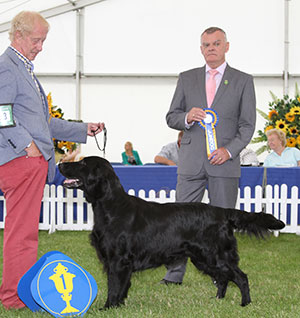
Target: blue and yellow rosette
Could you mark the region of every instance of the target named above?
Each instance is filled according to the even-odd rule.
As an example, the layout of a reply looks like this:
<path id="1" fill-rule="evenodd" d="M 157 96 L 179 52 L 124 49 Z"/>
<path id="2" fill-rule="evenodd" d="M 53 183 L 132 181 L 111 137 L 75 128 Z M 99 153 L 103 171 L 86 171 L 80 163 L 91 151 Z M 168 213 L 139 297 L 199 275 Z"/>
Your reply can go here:
<path id="1" fill-rule="evenodd" d="M 215 128 L 217 125 L 219 120 L 218 115 L 216 111 L 210 108 L 204 108 L 206 109 L 202 109 L 206 112 L 206 118 L 198 122 L 199 126 L 205 130 L 206 137 L 207 153 L 208 157 L 215 150 L 217 149 L 217 140 L 216 135 Z"/>

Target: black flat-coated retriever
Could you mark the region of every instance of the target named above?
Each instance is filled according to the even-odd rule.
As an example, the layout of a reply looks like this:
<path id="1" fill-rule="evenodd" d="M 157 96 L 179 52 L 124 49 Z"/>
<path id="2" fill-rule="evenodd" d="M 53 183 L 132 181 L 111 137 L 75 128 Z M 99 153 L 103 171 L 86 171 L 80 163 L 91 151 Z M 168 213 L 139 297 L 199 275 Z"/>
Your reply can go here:
<path id="1" fill-rule="evenodd" d="M 239 287 L 242 297 L 241 305 L 245 306 L 251 302 L 247 276 L 238 266 L 239 259 L 234 231 L 235 230 L 262 237 L 271 230 L 280 230 L 286 225 L 268 213 L 250 213 L 234 209 L 225 209 L 201 203 L 170 203 L 162 204 L 146 201 L 134 196 L 128 195 L 124 190 L 110 163 L 105 159 L 98 157 L 87 157 L 78 162 L 63 163 L 59 165 L 60 172 L 66 177 L 65 187 L 82 189 L 88 202 L 92 203 L 94 218 L 94 225 L 91 235 L 91 241 L 97 252 L 99 259 L 103 264 L 108 278 L 108 295 L 105 308 L 115 307 L 123 304 L 129 290 L 132 273 L 146 269 L 159 267 L 164 264 L 168 266 L 180 263 L 188 257 L 197 269 L 211 276 L 217 286 L 217 298 L 225 297 L 228 282 L 232 281 Z"/>

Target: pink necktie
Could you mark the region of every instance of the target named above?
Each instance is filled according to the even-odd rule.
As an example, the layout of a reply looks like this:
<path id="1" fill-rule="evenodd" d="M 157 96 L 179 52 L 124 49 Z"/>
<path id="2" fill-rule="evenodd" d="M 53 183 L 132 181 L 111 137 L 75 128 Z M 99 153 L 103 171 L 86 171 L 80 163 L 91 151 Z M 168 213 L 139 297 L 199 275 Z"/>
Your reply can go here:
<path id="1" fill-rule="evenodd" d="M 210 75 L 206 83 L 206 88 L 207 102 L 207 106 L 210 107 L 213 101 L 215 95 L 216 89 L 216 84 L 215 75 L 219 73 L 218 72 L 217 70 L 212 69 L 208 71 Z"/>

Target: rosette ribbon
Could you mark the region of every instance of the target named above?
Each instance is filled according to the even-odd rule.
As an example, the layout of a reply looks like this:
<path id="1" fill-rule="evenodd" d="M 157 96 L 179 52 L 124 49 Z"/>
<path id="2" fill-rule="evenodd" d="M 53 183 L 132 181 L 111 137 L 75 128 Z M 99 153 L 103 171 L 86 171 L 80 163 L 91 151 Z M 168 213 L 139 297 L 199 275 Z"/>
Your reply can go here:
<path id="1" fill-rule="evenodd" d="M 217 149 L 217 140 L 216 135 L 215 128 L 217 125 L 219 120 L 218 115 L 216 111 L 210 108 L 204 108 L 206 109 L 202 109 L 206 112 L 206 117 L 202 120 L 198 122 L 198 124 L 201 128 L 205 130 L 206 137 L 207 155 L 210 156 L 210 155 L 213 151 Z"/>

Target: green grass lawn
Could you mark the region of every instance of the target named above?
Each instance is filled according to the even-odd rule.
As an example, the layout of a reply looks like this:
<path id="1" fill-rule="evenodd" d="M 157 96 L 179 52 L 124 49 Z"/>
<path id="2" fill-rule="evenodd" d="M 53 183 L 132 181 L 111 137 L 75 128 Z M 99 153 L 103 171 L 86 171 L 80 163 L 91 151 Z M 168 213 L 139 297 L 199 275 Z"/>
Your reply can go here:
<path id="1" fill-rule="evenodd" d="M 220 317 L 224 318 L 263 317 L 277 318 L 290 317 L 300 317 L 300 237 L 293 234 L 282 234 L 277 238 L 272 236 L 264 241 L 237 234 L 240 259 L 240 267 L 248 276 L 252 303 L 245 307 L 240 307 L 241 297 L 239 289 L 233 283 L 229 284 L 225 299 L 219 300 L 215 298 L 216 288 L 212 283 L 210 278 L 197 271 L 189 262 L 182 286 L 166 286 L 158 283 L 165 273 L 165 267 L 133 274 L 132 283 L 125 306 L 104 311 L 99 310 L 105 303 L 107 290 L 106 277 L 103 273 L 95 252 L 89 243 L 89 232 L 57 232 L 50 235 L 46 232 L 40 231 L 39 257 L 51 250 L 59 250 L 67 255 L 93 275 L 97 282 L 98 288 L 98 296 L 84 317 L 129 318 L 153 317 L 158 318 Z M 53 316 L 46 313 L 33 313 L 28 309 L 6 311 L 0 304 L 0 318 L 23 318 L 28 317 L 45 318 Z M 2 245 L 4 231 L 0 230 L 0 245 Z M 0 268 L 2 273 L 2 257 Z"/>

